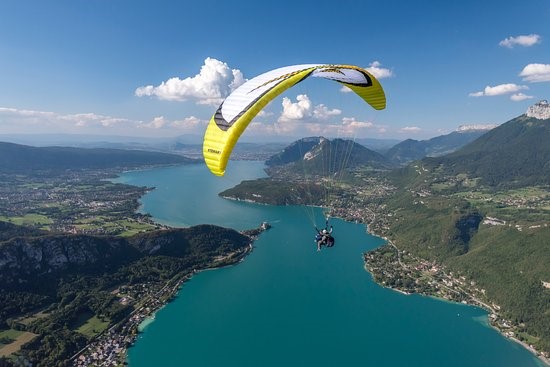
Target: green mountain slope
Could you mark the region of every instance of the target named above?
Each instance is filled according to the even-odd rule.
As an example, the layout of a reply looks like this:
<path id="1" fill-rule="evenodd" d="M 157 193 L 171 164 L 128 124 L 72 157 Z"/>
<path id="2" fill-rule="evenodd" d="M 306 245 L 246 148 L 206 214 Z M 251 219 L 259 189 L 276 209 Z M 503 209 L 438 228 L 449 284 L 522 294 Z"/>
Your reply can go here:
<path id="1" fill-rule="evenodd" d="M 408 252 L 425 259 L 437 261 L 474 284 L 475 288 L 483 289 L 483 296 L 489 304 L 497 305 L 500 315 L 513 324 L 510 329 L 518 338 L 546 351 L 550 351 L 550 291 L 546 285 L 550 280 L 550 215 L 550 119 L 541 119 L 522 115 L 493 129 L 455 152 L 441 157 L 423 159 L 391 173 L 391 180 L 400 190 L 385 201 L 385 215 L 377 215 L 378 223 L 370 224 L 392 240 L 400 250 Z"/>
<path id="2" fill-rule="evenodd" d="M 440 166 L 443 174 L 450 175 L 456 175 L 460 173 L 466 173 L 473 178 L 480 177 L 483 183 L 495 187 L 519 187 L 529 185 L 546 184 L 550 183 L 550 119 L 542 120 L 522 115 L 488 132 L 469 144 L 455 152 L 445 156 L 436 158 L 427 158 L 422 161 L 429 167 Z"/>
<path id="3" fill-rule="evenodd" d="M 478 286 L 486 290 L 487 296 L 500 306 L 504 316 L 516 324 L 524 324 L 529 333 L 539 339 L 541 344 L 546 348 L 550 347 L 549 333 L 550 327 L 550 290 L 544 287 L 542 281 L 550 279 L 549 254 L 550 249 L 549 245 L 550 233 L 550 228 L 518 231 L 517 229 L 504 226 L 494 226 L 482 225 L 476 235 L 470 243 L 470 251 L 462 256 L 449 259 L 449 265 L 455 269 L 459 269 L 470 279 L 475 279 Z"/>

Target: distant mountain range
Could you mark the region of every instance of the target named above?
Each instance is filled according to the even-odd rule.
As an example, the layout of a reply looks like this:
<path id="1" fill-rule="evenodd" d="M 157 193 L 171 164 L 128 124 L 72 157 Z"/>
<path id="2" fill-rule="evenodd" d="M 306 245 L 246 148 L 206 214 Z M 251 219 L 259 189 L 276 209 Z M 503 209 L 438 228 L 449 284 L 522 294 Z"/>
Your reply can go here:
<path id="1" fill-rule="evenodd" d="M 288 144 L 278 143 L 255 143 L 239 142 L 234 148 L 231 154 L 231 159 L 236 160 L 265 160 L 282 150 Z M 170 147 L 170 152 L 181 154 L 185 156 L 202 160 L 203 156 L 202 144 L 189 144 L 177 142 Z"/>
<path id="2" fill-rule="evenodd" d="M 0 142 L 0 172 L 27 172 L 39 170 L 91 169 L 117 168 L 121 167 L 128 168 L 152 165 L 191 163 L 195 161 L 179 155 L 138 150 L 107 149 L 99 148 L 90 149 L 84 148 L 60 147 L 35 147 L 10 143 Z"/>
<path id="3" fill-rule="evenodd" d="M 421 141 L 410 139 L 397 143 L 383 155 L 364 146 L 376 147 L 377 151 L 383 151 L 396 141 L 379 139 L 358 139 L 354 141 L 339 139 L 328 140 L 322 137 L 311 137 L 298 140 L 283 149 L 284 143 L 240 143 L 236 146 L 233 158 L 244 159 L 267 159 L 266 164 L 271 167 L 288 165 L 304 172 L 304 170 L 332 173 L 341 169 L 365 165 L 375 169 L 387 169 L 425 158 L 425 164 L 445 165 L 447 174 L 467 172 L 491 185 L 514 181 L 516 185 L 526 183 L 548 183 L 549 140 L 549 127 L 550 105 L 544 100 L 528 108 L 527 113 L 497 127 L 486 125 L 476 125 L 462 126 L 452 133 Z M 183 136 L 175 138 L 144 139 L 123 137 L 113 137 L 112 141 L 101 143 L 107 146 L 121 144 L 128 147 L 139 147 L 145 150 L 102 148 L 38 147 L 0 142 L 0 170 L 6 172 L 28 171 L 42 169 L 133 167 L 148 165 L 184 163 L 193 161 L 179 155 L 155 152 L 149 150 L 172 151 L 202 159 L 201 145 L 196 136 L 190 137 Z M 93 144 L 94 136 L 81 141 L 82 144 Z M 47 136 L 43 139 L 59 139 L 64 137 Z"/>
<path id="4" fill-rule="evenodd" d="M 443 174 L 454 175 L 461 173 L 467 173 L 473 177 L 480 177 L 484 183 L 493 186 L 508 186 L 515 187 L 540 184 L 550 184 L 550 118 L 542 119 L 524 114 L 493 129 L 453 153 L 440 157 L 423 159 L 423 163 L 433 167 L 437 166 Z"/>
<path id="5" fill-rule="evenodd" d="M 99 148 L 139 149 L 150 150 L 165 149 L 178 142 L 188 144 L 199 144 L 203 137 L 198 135 L 183 135 L 175 137 L 146 137 L 130 136 L 74 134 L 0 134 L 0 141 L 10 142 L 20 144 L 35 146 L 65 146 L 76 147 Z"/>
<path id="6" fill-rule="evenodd" d="M 398 164 L 403 165 L 413 160 L 421 160 L 426 167 L 437 168 L 440 174 L 450 176 L 465 173 L 471 177 L 481 179 L 481 183 L 495 187 L 516 187 L 550 184 L 550 104 L 544 100 L 530 107 L 526 113 L 499 126 L 492 125 L 476 125 L 464 126 L 452 133 L 423 141 L 418 141 L 409 139 L 395 145 L 384 156 L 352 141 L 339 139 L 329 140 L 322 137 L 311 137 L 298 140 L 270 158 L 265 163 L 270 167 L 283 167 L 295 173 L 331 174 L 341 170 L 364 166 L 374 169 L 391 169 Z"/>
<path id="7" fill-rule="evenodd" d="M 276 166 L 301 161 L 308 151 L 312 157 L 321 157 L 318 159 L 328 162 L 328 156 L 332 156 L 330 166 L 334 167 L 345 159 L 339 155 L 346 155 L 348 150 L 352 151 L 349 161 L 350 165 L 356 165 L 364 163 L 370 164 L 377 168 L 389 168 L 399 165 L 404 165 L 412 161 L 421 159 L 425 157 L 435 157 L 451 153 L 480 137 L 497 125 L 463 125 L 452 133 L 420 141 L 412 139 L 401 141 L 393 139 L 353 139 L 353 145 L 351 140 L 337 139 L 330 140 L 322 137 L 309 137 L 295 141 L 278 153 L 270 157 L 265 163 L 269 166 Z M 306 165 L 315 166 L 315 160 L 305 159 Z M 322 146 L 321 140 L 329 142 L 327 146 Z M 276 150 L 280 145 L 271 145 L 272 150 Z M 325 154 L 320 154 L 321 150 L 325 150 Z"/>
<path id="8" fill-rule="evenodd" d="M 482 125 L 478 126 L 474 125 L 472 126 L 461 126 L 455 131 L 449 134 L 435 137 L 428 140 L 424 140 L 420 141 L 412 139 L 408 139 L 395 145 L 384 154 L 386 158 L 393 162 L 401 165 L 430 156 L 441 156 L 453 152 L 481 136 L 497 125 Z"/>
<path id="9" fill-rule="evenodd" d="M 391 148 L 402 141 L 397 139 L 388 139 L 366 138 L 358 138 L 354 140 L 355 142 L 362 145 L 367 148 L 374 151 L 384 155 Z"/>
<path id="10" fill-rule="evenodd" d="M 329 173 L 345 168 L 350 168 L 360 165 L 367 165 L 377 169 L 388 169 L 427 157 L 435 157 L 451 153 L 480 137 L 495 127 L 497 125 L 469 125 L 460 127 L 452 133 L 421 141 L 409 139 L 400 142 L 388 140 L 370 139 L 359 139 L 354 141 L 341 139 L 330 140 L 323 137 L 310 137 L 297 140 L 278 153 L 267 159 L 266 163 L 269 167 L 296 164 L 298 169 Z M 398 142 L 382 154 L 378 152 L 365 147 L 361 143 L 374 144 L 380 151 L 384 151 L 388 142 Z"/>

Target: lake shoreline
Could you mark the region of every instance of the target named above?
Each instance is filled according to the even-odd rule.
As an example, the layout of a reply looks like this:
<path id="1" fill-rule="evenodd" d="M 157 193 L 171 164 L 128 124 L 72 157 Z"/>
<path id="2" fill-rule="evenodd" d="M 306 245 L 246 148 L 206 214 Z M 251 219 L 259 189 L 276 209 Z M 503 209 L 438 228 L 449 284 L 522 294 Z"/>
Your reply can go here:
<path id="1" fill-rule="evenodd" d="M 546 365 L 550 367 L 550 356 L 545 353 L 538 350 L 531 345 L 516 338 L 510 330 L 511 321 L 503 319 L 499 312 L 499 306 L 495 305 L 491 306 L 478 299 L 479 295 L 475 295 L 473 291 L 460 288 L 460 292 L 462 292 L 466 295 L 465 300 L 460 301 L 448 296 L 418 291 L 419 290 L 412 291 L 406 288 L 392 287 L 377 279 L 369 268 L 369 264 L 366 258 L 366 254 L 377 249 L 374 249 L 364 254 L 364 268 L 372 275 L 375 282 L 383 287 L 391 289 L 405 295 L 417 294 L 451 302 L 460 303 L 481 308 L 488 312 L 488 325 L 498 331 L 502 336 L 519 344 L 530 352 Z M 394 247 L 398 254 L 400 251 L 396 245 L 386 237 L 370 229 L 368 224 L 361 219 L 356 217 L 356 213 L 350 213 L 344 208 L 333 208 L 333 212 L 339 213 L 331 217 L 340 219 L 349 222 L 360 223 L 365 225 L 366 232 L 385 241 L 387 245 Z M 440 287 L 449 288 L 448 284 L 460 284 L 465 287 L 465 282 L 455 278 L 446 272 L 445 276 L 448 280 L 437 279 Z M 248 199 L 241 199 L 224 195 L 225 199 L 245 202 L 263 205 L 271 205 Z M 436 267 L 438 272 L 445 272 L 445 268 L 440 264 L 423 259 L 417 259 L 418 261 L 428 263 Z M 404 271 L 404 266 L 399 260 L 397 265 Z"/>
<path id="2" fill-rule="evenodd" d="M 184 272 L 175 276 L 160 289 L 155 292 L 155 296 L 142 301 L 141 306 L 135 310 L 123 320 L 96 337 L 92 342 L 72 356 L 70 360 L 74 366 L 88 366 L 89 362 L 98 351 L 110 350 L 114 351 L 103 360 L 93 359 L 93 363 L 115 362 L 122 364 L 128 363 L 128 350 L 133 346 L 139 335 L 154 321 L 156 313 L 175 299 L 185 283 L 192 279 L 194 275 L 204 271 L 215 270 L 239 264 L 253 251 L 253 244 L 258 238 L 261 233 L 271 227 L 264 222 L 257 228 L 239 232 L 250 239 L 248 246 L 221 257 L 214 258 L 206 267 Z"/>
<path id="3" fill-rule="evenodd" d="M 481 308 L 488 312 L 487 319 L 487 325 L 498 331 L 502 336 L 519 344 L 530 352 L 546 365 L 550 367 L 550 360 L 549 356 L 530 345 L 516 338 L 510 329 L 518 325 L 514 325 L 510 320 L 506 320 L 500 315 L 499 311 L 500 307 L 496 304 L 490 305 L 480 300 L 481 292 L 477 292 L 468 285 L 465 279 L 458 279 L 452 275 L 452 272 L 447 272 L 446 268 L 434 261 L 428 261 L 424 259 L 414 258 L 417 261 L 415 270 L 418 270 L 418 266 L 424 265 L 420 268 L 425 271 L 416 278 L 412 277 L 413 280 L 418 281 L 421 275 L 431 272 L 433 277 L 432 279 L 438 283 L 436 287 L 443 288 L 452 291 L 447 293 L 440 293 L 435 291 L 429 292 L 423 291 L 417 287 L 409 288 L 388 285 L 386 280 L 382 280 L 389 274 L 374 267 L 373 263 L 376 263 L 376 257 L 368 256 L 383 246 L 390 246 L 394 248 L 397 254 L 397 261 L 391 263 L 391 268 L 401 275 L 405 274 L 408 276 L 415 273 L 410 271 L 410 265 L 405 265 L 401 260 L 402 253 L 394 243 L 386 237 L 380 235 L 369 229 L 368 225 L 365 225 L 368 233 L 374 236 L 384 239 L 387 243 L 376 249 L 374 249 L 364 254 L 364 268 L 372 275 L 375 282 L 384 287 L 398 292 L 404 295 L 418 294 L 424 296 L 431 297 L 441 300 L 469 305 Z M 381 277 L 377 277 L 376 274 L 385 274 Z M 457 299 L 457 295 L 462 296 Z"/>
<path id="4" fill-rule="evenodd" d="M 269 215 L 262 214 L 264 211 L 263 207 L 272 206 L 272 205 L 261 203 L 259 203 L 255 200 L 241 200 L 234 198 L 225 198 L 219 206 L 220 208 L 224 208 L 225 210 L 229 210 L 233 213 L 238 214 L 239 218 L 240 219 L 241 215 L 243 220 L 235 220 L 235 218 L 230 218 L 228 220 L 219 216 L 205 216 L 202 212 L 195 216 L 190 220 L 186 219 L 186 217 L 180 215 L 176 216 L 177 220 L 179 221 L 195 223 L 202 223 L 206 220 L 219 221 L 221 220 L 224 226 L 232 227 L 237 226 L 237 228 L 241 226 L 241 223 L 249 223 L 248 228 L 253 227 L 254 225 L 254 220 L 252 221 L 252 225 L 250 225 L 250 218 L 269 218 L 269 221 L 273 223 L 277 223 L 280 221 L 284 222 L 289 220 L 289 218 L 295 218 L 293 217 L 289 217 L 283 220 L 280 216 L 282 212 L 287 213 L 287 211 L 294 213 L 295 209 L 291 208 L 297 205 L 284 205 L 276 205 L 273 210 L 269 209 L 269 212 L 273 211 L 274 214 L 267 214 Z M 133 349 L 129 349 L 127 362 L 132 364 L 136 363 L 136 365 L 149 365 L 152 361 L 151 352 L 155 350 L 164 350 L 166 344 L 160 343 L 158 341 L 159 325 L 148 330 L 143 342 L 144 347 L 140 347 L 140 342 L 137 343 L 138 348 Z M 502 362 L 495 365 L 508 365 L 506 361 L 503 356 L 508 356 L 508 349 L 514 353 L 510 353 L 510 356 L 515 356 L 519 354 L 528 355 L 527 361 L 531 361 L 534 365 L 538 366 L 540 362 L 532 356 L 531 352 L 525 352 L 526 347 L 519 348 L 510 345 L 503 349 L 500 347 L 496 347 L 497 344 L 501 344 L 506 342 L 502 338 L 495 333 L 491 332 L 491 335 L 494 335 L 495 340 L 498 338 L 499 342 L 495 344 L 493 340 L 493 336 L 488 340 L 489 344 L 483 349 L 490 350 L 494 348 L 500 352 L 502 350 L 503 354 L 496 355 L 494 360 L 498 360 Z M 345 222 L 360 224 L 364 224 L 369 222 L 368 216 L 359 216 L 359 214 L 364 214 L 363 211 L 357 211 L 350 215 L 335 215 L 331 215 L 331 217 L 340 218 L 344 217 Z M 251 264 L 255 263 L 260 260 L 264 267 L 268 266 L 265 257 L 259 254 L 265 254 L 261 251 L 256 258 L 255 256 L 255 261 L 245 265 L 242 269 L 246 269 L 245 271 L 250 277 L 251 273 L 251 269 L 253 269 L 257 266 Z M 166 200 L 164 195 L 161 200 L 154 201 L 154 206 L 152 202 L 148 204 L 152 204 L 147 207 L 142 207 L 142 210 L 146 210 L 151 213 L 165 213 L 158 208 L 157 201 L 162 203 L 162 199 Z M 379 239 L 372 239 L 377 244 L 374 246 L 369 246 L 369 248 L 375 247 L 380 247 L 381 243 L 380 239 L 378 238 L 382 238 L 374 233 L 369 232 L 368 227 L 361 226 L 356 229 L 359 232 L 368 233 L 374 235 Z M 181 303 L 186 305 L 186 307 L 191 309 L 196 308 L 194 304 L 189 302 L 189 297 L 178 297 L 178 305 L 181 301 Z M 244 206 L 246 210 L 239 210 L 240 206 L 236 206 L 230 202 L 236 202 L 237 201 L 243 202 L 243 204 L 251 203 L 256 204 L 264 204 L 257 207 L 253 206 Z M 485 313 L 480 310 L 475 311 L 474 307 L 469 309 L 471 310 L 463 312 L 471 313 L 484 318 L 486 317 Z M 240 266 L 239 269 L 235 269 L 228 272 L 229 277 L 232 278 L 235 276 L 234 280 L 240 276 L 234 274 L 241 274 L 240 270 Z M 336 259 L 331 257 L 331 259 L 329 260 L 322 258 L 317 259 L 316 257 L 315 263 L 322 264 L 324 267 L 327 261 L 333 262 Z M 171 174 L 172 173 L 161 176 L 165 179 L 170 178 L 178 177 L 181 175 Z M 292 233 L 292 237 L 298 235 L 298 233 L 304 232 L 298 228 L 293 230 L 300 232 L 288 232 L 289 234 Z M 222 183 L 222 185 L 219 184 L 213 185 L 219 187 L 217 192 L 219 192 L 225 188 L 221 187 L 227 185 L 227 183 Z M 195 284 L 188 289 L 192 295 L 198 285 L 198 284 Z M 187 180 L 187 177 L 185 177 L 185 183 L 190 183 L 194 184 L 197 180 L 191 179 Z M 471 365 L 476 365 L 476 359 L 471 357 L 463 359 L 465 360 L 469 360 L 474 363 Z M 414 297 L 411 297 L 413 303 L 417 303 L 421 299 L 425 297 L 418 298 Z M 189 355 L 180 361 L 187 360 L 193 360 L 194 356 Z M 190 330 L 197 327 L 196 323 L 193 318 L 191 326 L 192 325 Z M 158 316 L 156 322 L 160 322 L 163 317 L 164 313 Z M 267 236 L 266 240 L 270 241 L 269 243 L 273 242 L 272 236 Z M 369 278 L 368 281 L 371 285 L 367 286 L 370 288 L 376 283 L 371 281 Z M 488 333 L 486 325 L 482 326 L 487 330 L 485 331 L 479 331 L 483 334 Z M 410 319 L 401 320 L 406 324 L 413 321 L 408 320 Z M 180 210 L 181 206 L 174 205 L 175 210 Z M 210 280 L 210 277 L 218 277 L 214 275 L 209 275 L 205 277 Z M 199 283 L 203 282 L 205 278 L 201 277 L 198 281 Z M 528 363 L 526 364 L 519 363 L 521 364 L 509 364 L 512 365 L 532 365 Z M 380 289 L 375 292 L 381 292 L 385 294 L 389 294 Z M 198 336 L 201 332 L 200 328 L 199 330 L 194 330 L 194 333 L 199 333 Z M 476 334 L 471 336 L 475 339 L 479 339 Z M 146 183 L 150 186 L 155 186 L 155 183 Z M 139 184 L 145 184 L 146 180 L 142 180 Z M 359 273 L 364 273 L 364 269 L 359 269 Z M 480 324 L 485 324 L 487 323 L 480 319 Z M 289 207 L 289 209 L 283 208 L 276 208 L 277 206 L 282 207 Z M 213 202 L 221 198 L 220 196 L 216 195 L 219 198 L 211 201 Z M 172 306 L 167 308 L 174 312 Z M 440 315 L 447 317 L 443 311 Z M 460 322 L 461 327 L 467 323 Z M 437 306 L 435 310 L 439 310 L 441 306 Z M 348 226 L 342 222 L 342 227 Z M 205 311 L 200 310 L 201 317 L 203 313 Z M 161 325 L 164 327 L 170 327 L 170 325 Z M 282 243 L 281 246 L 285 247 L 286 243 Z M 156 336 L 151 340 L 150 335 Z M 190 202 L 188 200 L 186 206 L 188 207 Z M 360 252 L 367 252 L 366 248 Z M 190 338 L 190 341 L 194 343 L 193 338 Z M 472 326 L 467 326 L 465 330 L 470 328 Z M 307 238 L 305 236 L 300 235 L 299 237 Z M 191 202 L 194 202 L 192 197 L 190 198 Z M 275 277 L 277 281 L 279 281 L 279 277 Z M 162 353 L 168 353 L 168 350 L 166 350 Z M 324 360 L 318 360 L 323 364 Z M 348 214 L 353 212 L 347 210 Z M 162 192 L 162 187 L 158 190 Z M 398 301 L 403 302 L 408 303 L 408 301 Z M 202 358 L 199 354 L 197 358 Z M 390 296 L 390 298 L 397 297 L 395 296 Z M 196 176 L 194 176 L 187 176 L 192 178 Z M 457 307 L 451 305 L 448 307 Z M 229 203 L 225 205 L 223 202 Z M 210 213 L 205 211 L 205 213 L 210 214 Z M 296 252 L 293 249 L 292 253 Z M 219 319 L 217 324 L 219 326 Z M 164 214 L 161 214 L 162 218 Z M 427 301 L 421 301 L 423 303 Z M 447 321 L 453 321 L 452 319 Z M 231 326 L 231 323 L 227 324 Z M 155 348 L 150 350 L 149 348 Z M 211 358 L 215 360 L 215 357 Z M 157 182 L 155 181 L 150 181 L 151 182 Z M 242 226 L 240 229 L 243 230 Z M 356 257 L 357 254 L 353 255 Z M 427 298 L 433 298 L 431 297 L 426 297 Z M 250 215 L 247 213 L 252 213 Z M 438 297 L 437 297 L 439 299 L 443 299 Z M 463 311 L 458 311 L 461 313 Z M 173 318 L 175 315 L 172 315 Z M 223 291 L 225 291 L 225 287 Z M 480 345 L 479 343 L 476 345 Z M 522 359 L 520 358 L 518 361 Z M 196 170 L 192 171 L 195 172 Z"/>
<path id="5" fill-rule="evenodd" d="M 510 330 L 511 321 L 503 318 L 498 312 L 500 307 L 496 305 L 492 306 L 478 299 L 479 295 L 474 294 L 472 290 L 464 290 L 465 282 L 455 278 L 440 264 L 417 258 L 417 261 L 428 263 L 436 268 L 438 272 L 442 272 L 446 275 L 442 278 L 435 278 L 439 282 L 438 286 L 444 288 L 449 288 L 449 284 L 461 284 L 460 291 L 466 295 L 465 299 L 460 301 L 450 296 L 436 294 L 403 288 L 389 286 L 375 277 L 369 265 L 366 254 L 377 249 L 374 249 L 364 254 L 364 268 L 372 275 L 375 282 L 383 287 L 391 289 L 405 295 L 417 294 L 451 302 L 460 303 L 481 308 L 488 312 L 488 325 L 498 331 L 502 336 L 519 344 L 530 352 L 546 365 L 550 367 L 550 357 L 532 346 L 514 337 L 514 334 Z M 349 222 L 360 223 L 365 225 L 366 232 L 385 241 L 387 245 L 394 247 L 399 255 L 400 251 L 396 245 L 386 237 L 370 229 L 367 222 L 359 222 L 354 213 L 347 213 L 346 208 L 333 208 L 339 214 L 331 217 L 336 218 Z M 244 200 L 233 197 L 223 197 L 226 199 L 264 205 L 271 205 L 248 199 Z M 399 260 L 397 265 L 401 267 L 401 272 L 405 272 L 404 264 Z M 444 281 L 444 277 L 449 280 Z"/>

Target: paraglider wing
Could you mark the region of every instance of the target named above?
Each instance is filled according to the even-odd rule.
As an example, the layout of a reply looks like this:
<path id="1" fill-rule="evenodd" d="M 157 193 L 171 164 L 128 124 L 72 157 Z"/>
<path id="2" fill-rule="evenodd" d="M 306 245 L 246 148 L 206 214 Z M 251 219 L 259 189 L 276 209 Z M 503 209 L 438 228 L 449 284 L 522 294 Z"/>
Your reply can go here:
<path id="1" fill-rule="evenodd" d="M 308 77 L 318 77 L 336 81 L 348 87 L 377 110 L 385 108 L 386 102 L 384 92 L 379 82 L 367 71 L 356 66 L 347 65 L 307 64 L 290 66 L 273 70 L 260 75 L 246 82 L 230 94 L 221 104 L 211 119 L 206 130 L 203 145 L 203 154 L 206 164 L 213 173 L 219 176 L 223 175 L 232 150 L 240 136 L 254 117 L 272 100 L 286 90 Z"/>

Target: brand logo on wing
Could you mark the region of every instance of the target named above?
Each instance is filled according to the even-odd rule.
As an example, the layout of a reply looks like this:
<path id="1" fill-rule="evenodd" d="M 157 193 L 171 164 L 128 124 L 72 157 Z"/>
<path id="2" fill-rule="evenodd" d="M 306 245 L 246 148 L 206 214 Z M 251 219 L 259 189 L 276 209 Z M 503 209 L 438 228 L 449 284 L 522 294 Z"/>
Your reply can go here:
<path id="1" fill-rule="evenodd" d="M 220 154 L 221 154 L 221 151 L 209 148 L 208 151 L 209 153 Z"/>

